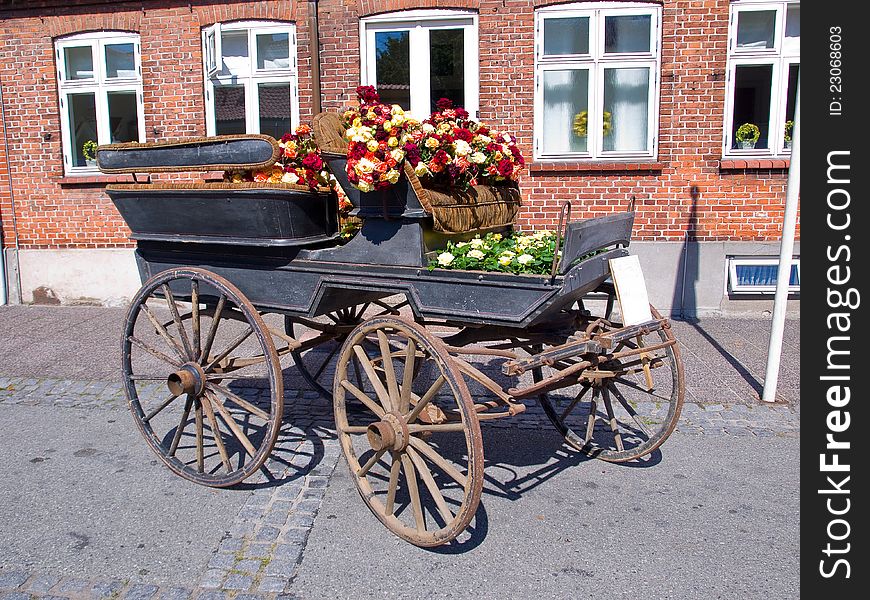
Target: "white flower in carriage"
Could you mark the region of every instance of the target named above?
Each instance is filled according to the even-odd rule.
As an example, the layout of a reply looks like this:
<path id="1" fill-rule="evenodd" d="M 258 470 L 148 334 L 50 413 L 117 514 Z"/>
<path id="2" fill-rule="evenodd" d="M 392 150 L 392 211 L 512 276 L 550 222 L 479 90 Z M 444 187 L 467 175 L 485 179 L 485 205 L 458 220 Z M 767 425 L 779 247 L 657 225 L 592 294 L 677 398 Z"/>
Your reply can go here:
<path id="1" fill-rule="evenodd" d="M 478 237 L 476 237 L 470 241 L 470 245 L 475 249 L 483 247 L 485 243 L 484 240 Z"/>
<path id="2" fill-rule="evenodd" d="M 423 161 L 420 161 L 414 170 L 415 174 L 419 177 L 429 174 L 429 169 Z"/>
<path id="3" fill-rule="evenodd" d="M 400 174 L 398 170 L 394 169 L 390 169 L 385 175 L 385 179 L 391 183 L 391 184 L 395 184 L 399 180 Z"/>
<path id="4" fill-rule="evenodd" d="M 365 143 L 372 139 L 373 133 L 371 127 L 361 126 L 353 126 L 347 129 L 345 136 L 348 140 L 356 142 L 361 142 Z"/>
<path id="5" fill-rule="evenodd" d="M 285 172 L 281 179 L 282 182 L 291 184 L 295 184 L 299 181 L 299 177 L 295 173 L 291 172 Z"/>
<path id="6" fill-rule="evenodd" d="M 467 256 L 474 259 L 481 260 L 485 257 L 484 253 L 480 250 L 475 248 L 468 252 Z"/>
<path id="7" fill-rule="evenodd" d="M 405 153 L 403 149 L 398 148 L 391 151 L 390 155 L 397 163 L 401 163 L 405 157 Z"/>
<path id="8" fill-rule="evenodd" d="M 503 266 L 509 266 L 512 260 L 512 256 L 511 256 L 506 253 L 500 256 L 498 260 L 499 264 Z"/>
<path id="9" fill-rule="evenodd" d="M 366 158 L 361 158 L 358 162 L 355 167 L 355 171 L 359 174 L 369 174 L 373 172 L 375 164 Z"/>
<path id="10" fill-rule="evenodd" d="M 517 258 L 517 261 L 522 265 L 526 265 L 534 260 L 533 256 L 529 254 L 523 254 Z"/>
<path id="11" fill-rule="evenodd" d="M 444 252 L 438 255 L 437 260 L 440 265 L 445 267 L 450 265 L 455 259 L 454 255 L 448 252 Z"/>
<path id="12" fill-rule="evenodd" d="M 434 132 L 435 128 L 432 124 L 428 123 L 424 123 L 422 126 L 422 130 L 424 134 L 430 134 Z"/>
<path id="13" fill-rule="evenodd" d="M 465 156 L 471 153 L 471 146 L 465 141 L 460 139 L 454 142 L 454 148 L 456 155 L 461 156 Z"/>
<path id="14" fill-rule="evenodd" d="M 478 151 L 473 153 L 469 158 L 471 162 L 477 164 L 481 164 L 485 162 L 486 158 L 484 153 Z"/>

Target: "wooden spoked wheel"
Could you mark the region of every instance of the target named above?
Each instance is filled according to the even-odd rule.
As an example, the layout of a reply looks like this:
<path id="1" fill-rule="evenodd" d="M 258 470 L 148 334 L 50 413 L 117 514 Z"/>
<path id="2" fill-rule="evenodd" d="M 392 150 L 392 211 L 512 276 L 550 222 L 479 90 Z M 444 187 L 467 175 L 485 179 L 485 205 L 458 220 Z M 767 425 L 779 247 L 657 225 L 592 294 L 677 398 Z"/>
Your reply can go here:
<path id="1" fill-rule="evenodd" d="M 304 380 L 327 401 L 333 400 L 332 388 L 334 373 L 332 368 L 333 362 L 349 332 L 365 318 L 390 314 L 399 315 L 398 310 L 408 302 L 390 303 L 382 301 L 374 301 L 353 306 L 328 313 L 315 319 L 302 319 L 290 316 L 285 316 L 285 332 L 295 338 L 301 334 L 303 325 L 314 329 L 322 334 L 333 332 L 334 337 L 326 339 L 323 343 L 303 351 L 295 350 L 290 353 Z M 350 375 L 355 376 L 361 373 L 359 365 L 354 365 Z"/>
<path id="2" fill-rule="evenodd" d="M 132 300 L 127 316 L 122 341 L 122 368 L 127 399 L 136 424 L 151 448 L 171 470 L 188 480 L 208 486 L 225 487 L 239 483 L 260 468 L 273 448 L 281 422 L 283 409 L 283 384 L 280 363 L 271 334 L 253 305 L 226 279 L 201 269 L 185 268 L 165 271 L 149 279 Z"/>
<path id="3" fill-rule="evenodd" d="M 657 449 L 675 429 L 684 402 L 685 388 L 683 364 L 677 344 L 664 345 L 675 340 L 671 331 L 667 328 L 634 337 L 619 343 L 611 352 L 626 355 L 585 370 L 579 384 L 571 388 L 572 394 L 557 400 L 554 395 L 542 394 L 539 399 L 546 414 L 568 444 L 586 454 L 611 462 L 626 462 L 642 458 Z M 544 373 L 539 369 L 532 374 L 539 381 Z M 654 318 L 660 318 L 660 314 L 651 307 Z M 652 348 L 648 353 L 641 350 L 645 348 Z"/>
<path id="4" fill-rule="evenodd" d="M 367 320 L 355 329 L 344 342 L 336 366 L 333 392 L 337 432 L 353 479 L 364 501 L 379 520 L 396 535 L 418 546 L 431 547 L 452 541 L 468 526 L 478 507 L 483 484 L 483 447 L 478 419 L 467 387 L 456 365 L 440 341 L 417 324 L 392 315 Z M 364 386 L 357 386 L 350 375 L 355 359 L 361 368 Z"/>

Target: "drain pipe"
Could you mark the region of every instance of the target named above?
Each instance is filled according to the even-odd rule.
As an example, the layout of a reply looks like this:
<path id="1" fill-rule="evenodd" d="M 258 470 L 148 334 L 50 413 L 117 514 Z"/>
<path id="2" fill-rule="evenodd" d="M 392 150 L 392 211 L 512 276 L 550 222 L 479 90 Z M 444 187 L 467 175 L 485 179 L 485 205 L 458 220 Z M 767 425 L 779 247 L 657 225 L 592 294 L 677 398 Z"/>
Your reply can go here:
<path id="1" fill-rule="evenodd" d="M 312 106 L 314 115 L 319 114 L 322 110 L 321 85 L 320 44 L 318 12 L 318 4 L 317 0 L 309 0 L 308 4 L 309 18 L 311 57 L 312 97 Z"/>
<path id="2" fill-rule="evenodd" d="M 6 257 L 4 247 L 2 225 L 0 225 L 0 305 L 8 304 L 11 295 L 13 302 L 20 303 L 21 299 L 20 288 L 21 290 L 20 273 L 17 267 L 18 257 L 18 246 L 17 223 L 12 175 L 9 154 L 8 134 L 2 80 L 0 80 L 0 116 L 3 126 L 3 140 L 5 151 L 5 159 L 9 190 L 12 230 L 12 234 L 14 242 L 14 264 L 11 269 L 7 268 Z M 12 290 L 7 286 L 7 272 L 13 273 Z"/>

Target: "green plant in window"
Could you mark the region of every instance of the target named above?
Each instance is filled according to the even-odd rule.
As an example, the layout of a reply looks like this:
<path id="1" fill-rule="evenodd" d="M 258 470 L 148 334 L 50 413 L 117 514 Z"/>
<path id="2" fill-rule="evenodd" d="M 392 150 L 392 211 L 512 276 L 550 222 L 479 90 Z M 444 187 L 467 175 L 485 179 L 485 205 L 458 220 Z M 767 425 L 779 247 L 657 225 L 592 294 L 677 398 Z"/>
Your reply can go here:
<path id="1" fill-rule="evenodd" d="M 794 125 L 794 120 L 789 120 L 785 122 L 784 129 L 784 142 L 792 142 L 792 133 Z"/>
<path id="2" fill-rule="evenodd" d="M 82 152 L 83 156 L 86 161 L 95 161 L 98 144 L 92 140 L 88 140 L 84 142 L 82 148 Z"/>
<path id="3" fill-rule="evenodd" d="M 574 116 L 572 127 L 573 132 L 577 137 L 584 138 L 588 135 L 588 111 L 582 111 Z M 612 113 L 607 111 L 603 112 L 603 135 L 606 137 L 612 133 Z"/>
<path id="4" fill-rule="evenodd" d="M 749 142 L 753 143 L 757 142 L 760 136 L 760 130 L 754 123 L 744 123 L 738 127 L 735 137 L 738 142 Z"/>

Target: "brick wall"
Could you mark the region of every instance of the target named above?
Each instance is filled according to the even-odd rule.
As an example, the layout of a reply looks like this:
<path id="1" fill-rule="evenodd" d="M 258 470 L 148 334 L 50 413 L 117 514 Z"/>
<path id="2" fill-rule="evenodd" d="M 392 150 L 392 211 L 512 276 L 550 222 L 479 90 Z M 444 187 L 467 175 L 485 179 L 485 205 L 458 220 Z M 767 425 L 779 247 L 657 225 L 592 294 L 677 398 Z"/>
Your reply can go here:
<path id="1" fill-rule="evenodd" d="M 0 16 L 0 76 L 7 119 L 8 145 L 15 189 L 19 243 L 26 248 L 51 248 L 128 246 L 126 229 L 97 181 L 84 184 L 63 176 L 53 42 L 57 36 L 102 29 L 134 30 L 141 35 L 146 131 L 149 140 L 205 135 L 200 27 L 219 21 L 265 18 L 297 22 L 301 119 L 305 122 L 312 118 L 311 43 L 306 1 L 255 2 L 163 1 L 123 3 L 76 0 L 62 3 L 41 0 Z M 625 209 L 632 195 L 637 204 L 636 239 L 681 240 L 687 232 L 697 240 L 777 240 L 784 209 L 786 170 L 775 162 L 721 163 L 729 0 L 683 0 L 663 2 L 662 58 L 658 164 L 650 165 L 532 165 L 521 184 L 526 204 L 519 219 L 522 226 L 554 227 L 562 201 L 572 200 L 574 218 Z M 323 109 L 335 111 L 348 105 L 360 80 L 359 17 L 392 10 L 439 7 L 479 11 L 480 93 L 481 118 L 516 134 L 526 157 L 532 156 L 534 9 L 542 0 L 398 0 L 319 1 Z M 7 246 L 13 240 L 8 192 L 0 187 L 0 212 Z M 5 164 L 0 153 L 0 185 Z"/>

